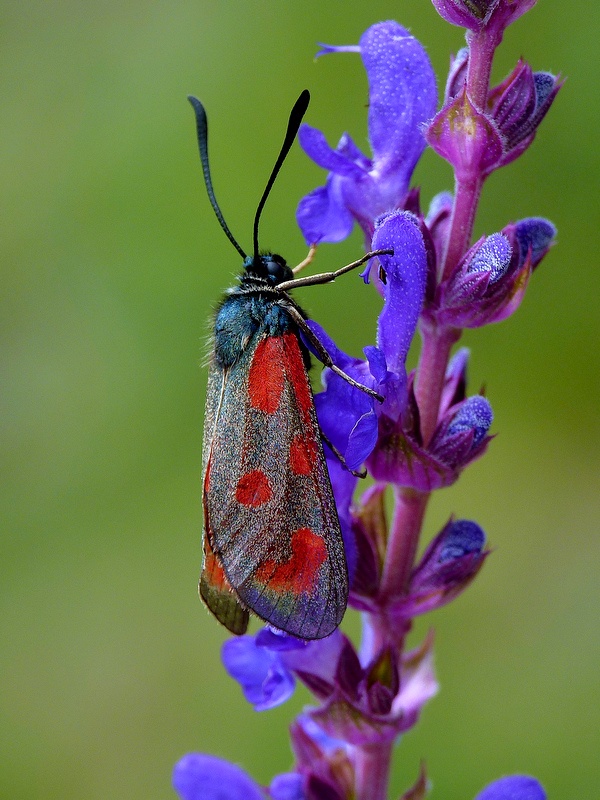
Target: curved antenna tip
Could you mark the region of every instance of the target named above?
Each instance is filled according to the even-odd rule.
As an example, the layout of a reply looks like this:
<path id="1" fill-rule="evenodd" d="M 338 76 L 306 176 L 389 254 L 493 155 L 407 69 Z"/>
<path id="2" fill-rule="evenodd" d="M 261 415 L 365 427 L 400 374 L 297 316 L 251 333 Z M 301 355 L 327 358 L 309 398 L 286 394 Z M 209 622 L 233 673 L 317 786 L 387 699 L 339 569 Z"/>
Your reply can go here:
<path id="1" fill-rule="evenodd" d="M 194 110 L 196 118 L 197 136 L 200 156 L 207 193 L 214 212 L 223 230 L 240 255 L 245 259 L 247 256 L 232 234 L 227 225 L 216 199 L 211 178 L 208 155 L 208 127 L 206 111 L 203 105 L 199 99 L 192 95 L 188 95 L 188 99 Z"/>
<path id="2" fill-rule="evenodd" d="M 254 260 L 258 259 L 259 255 L 258 232 L 259 221 L 264 206 L 275 180 L 284 161 L 297 135 L 300 125 L 309 105 L 310 99 L 310 92 L 305 88 L 299 96 L 294 105 L 290 113 L 287 129 L 281 149 L 262 196 L 259 202 L 255 216 L 253 235 L 253 240 Z"/>

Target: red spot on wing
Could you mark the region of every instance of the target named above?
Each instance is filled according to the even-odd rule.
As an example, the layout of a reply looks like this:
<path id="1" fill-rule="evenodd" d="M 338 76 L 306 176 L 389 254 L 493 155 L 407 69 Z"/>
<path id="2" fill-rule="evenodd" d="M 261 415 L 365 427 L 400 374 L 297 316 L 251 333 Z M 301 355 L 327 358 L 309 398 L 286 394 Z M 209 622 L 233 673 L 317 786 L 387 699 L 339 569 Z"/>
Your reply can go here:
<path id="1" fill-rule="evenodd" d="M 295 334 L 288 333 L 283 336 L 286 357 L 285 362 L 285 370 L 292 386 L 297 403 L 306 419 L 308 411 L 313 407 L 313 398 L 310 385 L 298 339 Z"/>
<path id="2" fill-rule="evenodd" d="M 315 442 L 299 434 L 293 437 L 293 439 L 290 445 L 290 450 L 289 454 L 290 460 L 290 467 L 293 472 L 298 475 L 309 475 L 312 471 L 317 458 L 317 447 Z"/>
<path id="3" fill-rule="evenodd" d="M 238 482 L 236 490 L 236 500 L 243 505 L 247 506 L 256 507 L 260 506 L 269 501 L 273 495 L 272 489 L 269 481 L 265 473 L 260 470 L 254 470 L 242 476 Z"/>
<path id="4" fill-rule="evenodd" d="M 281 336 L 270 336 L 260 341 L 255 351 L 249 372 L 248 387 L 250 402 L 253 407 L 263 411 L 268 414 L 274 414 L 278 409 L 284 387 L 283 346 Z"/>
<path id="5" fill-rule="evenodd" d="M 231 586 L 225 575 L 222 565 L 213 551 L 209 541 L 208 536 L 204 536 L 204 552 L 205 558 L 203 566 L 203 570 L 204 576 L 210 586 L 219 591 L 227 590 L 231 591 Z"/>
<path id="6" fill-rule="evenodd" d="M 327 558 L 327 550 L 324 540 L 307 528 L 301 528 L 292 534 L 290 545 L 292 553 L 288 561 L 281 563 L 271 560 L 263 562 L 255 573 L 255 578 L 259 583 L 267 585 L 269 590 L 275 592 L 290 592 L 296 595 L 303 593 L 311 593 L 314 589 L 320 567 Z"/>

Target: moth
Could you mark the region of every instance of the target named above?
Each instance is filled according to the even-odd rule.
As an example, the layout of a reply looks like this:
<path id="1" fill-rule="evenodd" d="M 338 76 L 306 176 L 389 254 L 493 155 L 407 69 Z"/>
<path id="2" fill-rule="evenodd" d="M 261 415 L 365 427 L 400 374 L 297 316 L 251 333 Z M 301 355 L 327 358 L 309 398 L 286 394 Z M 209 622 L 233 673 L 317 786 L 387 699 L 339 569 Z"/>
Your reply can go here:
<path id="1" fill-rule="evenodd" d="M 233 634 L 245 634 L 251 611 L 274 628 L 305 640 L 325 638 L 339 626 L 348 602 L 348 574 L 343 543 L 309 379 L 310 356 L 307 344 L 324 364 L 357 388 L 381 399 L 376 392 L 357 383 L 338 368 L 306 322 L 307 316 L 289 293 L 297 287 L 329 282 L 377 255 L 393 251 L 375 251 L 334 272 L 298 278 L 297 273 L 313 260 L 314 246 L 306 259 L 293 270 L 279 254 L 259 251 L 258 230 L 262 210 L 277 175 L 294 140 L 311 97 L 305 89 L 292 108 L 284 142 L 254 217 L 253 254 L 247 255 L 230 232 L 215 197 L 209 168 L 207 115 L 200 100 L 188 97 L 195 111 L 199 150 L 209 201 L 222 228 L 244 261 L 238 284 L 227 291 L 216 311 L 212 352 L 210 356 L 203 443 L 203 504 L 204 512 L 203 563 L 199 586 L 200 596 L 217 619 Z M 342 456 L 326 441 L 338 458 Z"/>

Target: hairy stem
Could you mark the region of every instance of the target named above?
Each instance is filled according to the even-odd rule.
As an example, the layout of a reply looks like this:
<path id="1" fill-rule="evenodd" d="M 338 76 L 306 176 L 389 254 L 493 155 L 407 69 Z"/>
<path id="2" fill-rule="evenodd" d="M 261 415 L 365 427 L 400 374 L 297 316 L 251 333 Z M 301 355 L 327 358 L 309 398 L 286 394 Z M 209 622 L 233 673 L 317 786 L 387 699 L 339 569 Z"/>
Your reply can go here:
<path id="1" fill-rule="evenodd" d="M 460 329 L 439 329 L 433 326 L 421 326 L 422 345 L 415 387 L 415 391 L 420 417 L 420 426 L 422 439 L 425 446 L 429 443 L 434 433 L 438 421 L 440 402 L 445 380 L 445 374 L 452 346 L 457 342 L 460 336 Z"/>
<path id="2" fill-rule="evenodd" d="M 475 215 L 483 180 L 478 168 L 474 168 L 471 175 L 462 175 L 455 183 L 455 191 L 450 230 L 447 247 L 438 274 L 441 279 L 448 278 L 468 248 L 471 240 Z M 486 26 L 478 33 L 468 31 L 469 56 L 466 87 L 471 102 L 480 110 L 484 110 L 487 102 L 494 53 L 502 38 L 502 31 L 492 20 L 490 25 Z"/>
<path id="3" fill-rule="evenodd" d="M 472 235 L 475 216 L 483 182 L 482 177 L 478 174 L 460 181 L 456 178 L 454 198 L 450 227 L 450 233 L 445 253 L 439 271 L 439 276 L 443 281 L 450 276 L 458 264 L 461 258 L 469 247 Z"/>
<path id="4" fill-rule="evenodd" d="M 486 104 L 489 89 L 491 72 L 494 54 L 496 49 L 502 40 L 502 29 L 498 24 L 497 19 L 493 17 L 488 25 L 484 26 L 480 32 L 467 31 L 467 38 L 469 49 L 469 58 L 467 74 L 467 91 L 472 102 L 478 109 L 483 110 Z"/>
<path id="5" fill-rule="evenodd" d="M 356 748 L 355 759 L 355 800 L 386 800 L 393 742 L 386 742 L 375 745 L 365 745 Z"/>
<path id="6" fill-rule="evenodd" d="M 380 586 L 380 601 L 385 605 L 387 601 L 406 592 L 415 557 L 420 533 L 429 495 L 418 491 L 396 486 L 394 514 L 390 530 L 382 578 Z"/>

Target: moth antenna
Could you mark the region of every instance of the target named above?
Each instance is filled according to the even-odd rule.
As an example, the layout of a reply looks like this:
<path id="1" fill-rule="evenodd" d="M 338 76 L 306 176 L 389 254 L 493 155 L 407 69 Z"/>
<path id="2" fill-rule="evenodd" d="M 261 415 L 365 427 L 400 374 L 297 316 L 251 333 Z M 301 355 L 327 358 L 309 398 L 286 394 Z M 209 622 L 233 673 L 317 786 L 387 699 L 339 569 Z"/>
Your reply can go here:
<path id="1" fill-rule="evenodd" d="M 208 125 L 206 112 L 202 103 L 196 97 L 189 95 L 188 99 L 194 110 L 196 118 L 198 145 L 205 183 L 209 199 L 215 214 L 223 230 L 231 242 L 243 259 L 246 259 L 246 254 L 236 240 L 227 225 L 216 199 L 211 179 L 208 155 Z"/>
<path id="2" fill-rule="evenodd" d="M 259 222 L 262 211 L 269 194 L 280 169 L 296 137 L 299 127 L 308 107 L 310 99 L 310 93 L 305 88 L 302 92 L 294 105 L 291 111 L 283 144 L 276 162 L 257 208 L 254 222 L 253 237 L 254 259 L 257 263 L 259 256 L 258 231 Z"/>

